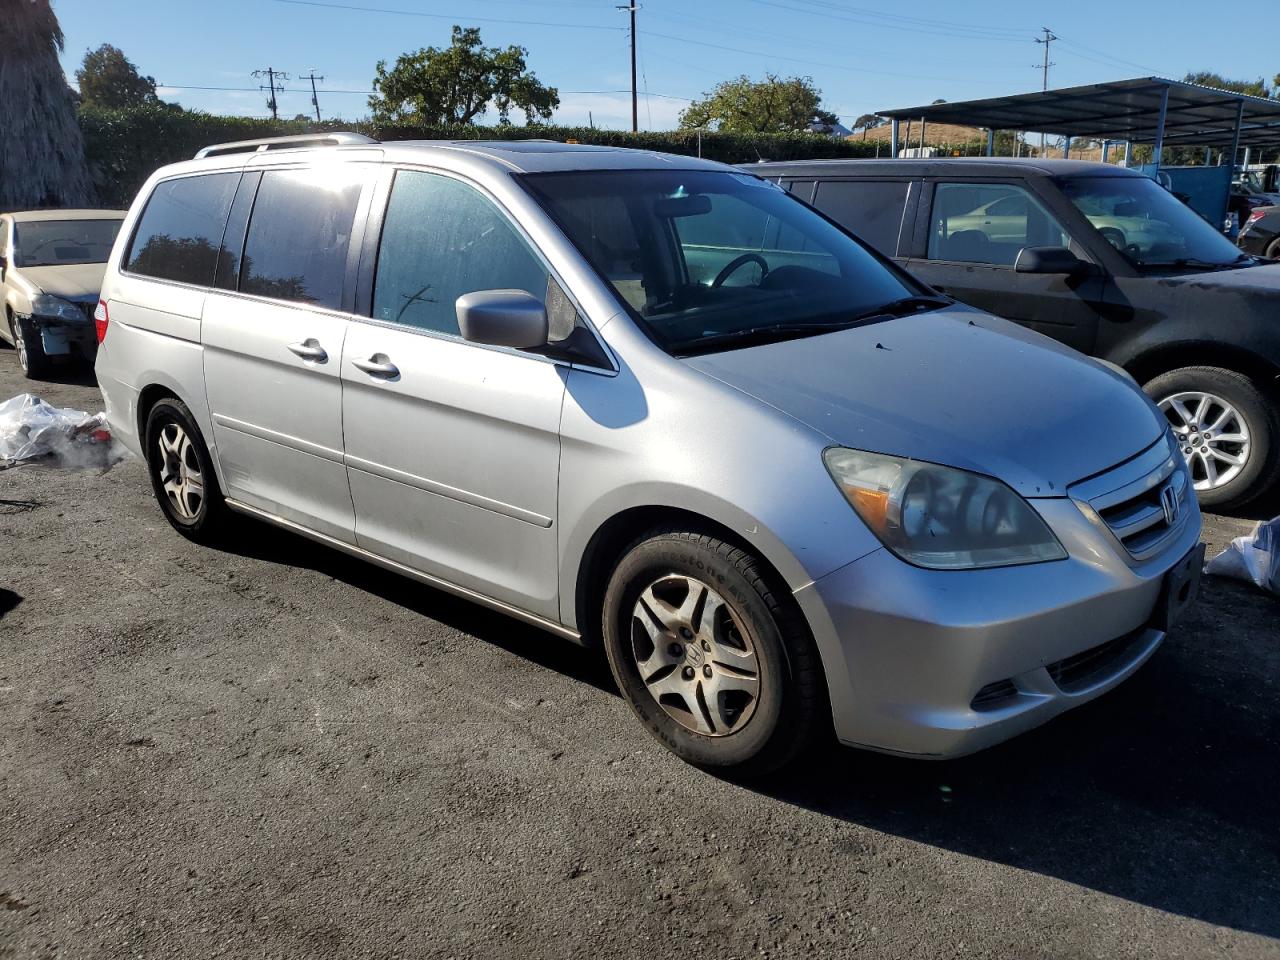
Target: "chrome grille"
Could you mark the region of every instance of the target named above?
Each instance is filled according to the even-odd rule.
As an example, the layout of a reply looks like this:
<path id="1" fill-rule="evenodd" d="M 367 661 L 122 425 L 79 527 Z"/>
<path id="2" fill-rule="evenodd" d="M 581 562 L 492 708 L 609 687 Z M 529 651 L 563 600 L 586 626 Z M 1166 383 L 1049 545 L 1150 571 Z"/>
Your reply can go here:
<path id="1" fill-rule="evenodd" d="M 1193 492 L 1182 457 L 1166 436 L 1141 454 L 1124 464 L 1072 486 L 1068 492 L 1086 514 L 1104 526 L 1129 555 L 1138 560 L 1146 559 L 1159 551 L 1181 528 L 1188 513 Z"/>

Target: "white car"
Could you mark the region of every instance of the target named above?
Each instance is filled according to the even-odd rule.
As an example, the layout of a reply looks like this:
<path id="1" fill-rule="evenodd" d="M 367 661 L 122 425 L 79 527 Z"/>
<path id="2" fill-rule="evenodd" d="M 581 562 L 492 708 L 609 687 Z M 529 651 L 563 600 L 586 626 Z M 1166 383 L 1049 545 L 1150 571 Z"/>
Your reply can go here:
<path id="1" fill-rule="evenodd" d="M 19 362 L 28 379 L 45 377 L 57 359 L 95 359 L 97 341 L 93 320 L 106 263 L 126 212 L 114 210 L 44 210 L 0 214 L 0 297 L 4 306 L 0 335 L 17 349 Z"/>

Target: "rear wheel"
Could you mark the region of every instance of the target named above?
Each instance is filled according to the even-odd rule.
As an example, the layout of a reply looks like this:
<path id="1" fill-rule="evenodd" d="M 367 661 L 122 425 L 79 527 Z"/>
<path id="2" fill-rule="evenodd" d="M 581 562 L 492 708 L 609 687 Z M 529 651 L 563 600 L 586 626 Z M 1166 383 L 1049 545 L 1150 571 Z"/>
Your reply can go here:
<path id="1" fill-rule="evenodd" d="M 1265 252 L 1265 256 L 1271 259 L 1280 260 L 1280 238 L 1278 238 L 1272 242 Z"/>
<path id="2" fill-rule="evenodd" d="M 45 353 L 39 332 L 30 321 L 10 314 L 9 318 L 11 335 L 17 354 L 20 367 L 27 379 L 41 379 L 48 375 L 52 366 L 51 361 Z"/>
<path id="3" fill-rule="evenodd" d="M 1155 378 L 1143 388 L 1166 415 L 1188 467 L 1201 505 L 1227 509 L 1239 507 L 1263 493 L 1277 478 L 1277 416 L 1272 402 L 1253 380 L 1237 372 L 1221 368 L 1200 366 L 1177 369 Z"/>
<path id="4" fill-rule="evenodd" d="M 825 685 L 816 648 L 794 602 L 755 556 L 711 536 L 686 530 L 669 529 L 652 532 L 633 545 L 614 570 L 605 596 L 603 632 L 611 670 L 629 704 L 650 732 L 680 757 L 693 764 L 749 776 L 761 775 L 784 765 L 812 738 L 825 708 Z"/>
<path id="5" fill-rule="evenodd" d="M 157 402 L 148 413 L 146 428 L 146 456 L 154 493 L 167 519 L 174 528 L 191 540 L 202 543 L 214 542 L 225 533 L 229 512 L 222 497 L 207 448 L 188 408 L 176 398 L 165 398 Z"/>

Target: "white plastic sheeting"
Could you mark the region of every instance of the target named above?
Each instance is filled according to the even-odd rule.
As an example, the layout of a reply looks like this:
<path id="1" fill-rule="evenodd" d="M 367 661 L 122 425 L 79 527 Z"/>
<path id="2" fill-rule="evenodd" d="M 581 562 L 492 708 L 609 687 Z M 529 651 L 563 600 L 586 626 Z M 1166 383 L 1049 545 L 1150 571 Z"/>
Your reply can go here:
<path id="1" fill-rule="evenodd" d="M 12 466 L 22 462 L 40 460 L 56 466 L 91 469 L 108 469 L 123 457 L 123 451 L 119 444 L 112 441 L 105 416 L 67 408 L 57 408 L 31 394 L 22 394 L 0 403 L 0 467 Z"/>
<path id="2" fill-rule="evenodd" d="M 1263 589 L 1280 596 L 1280 516 L 1267 521 L 1258 523 L 1250 535 L 1234 539 L 1225 551 L 1211 559 L 1205 568 L 1205 573 L 1251 581 Z"/>

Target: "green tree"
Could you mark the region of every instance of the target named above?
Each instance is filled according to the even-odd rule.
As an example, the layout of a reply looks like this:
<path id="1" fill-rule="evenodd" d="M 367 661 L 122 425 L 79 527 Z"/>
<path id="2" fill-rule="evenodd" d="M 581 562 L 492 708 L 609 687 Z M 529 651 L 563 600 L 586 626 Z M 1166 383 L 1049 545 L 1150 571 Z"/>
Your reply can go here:
<path id="1" fill-rule="evenodd" d="M 867 132 L 869 129 L 880 125 L 881 121 L 879 117 L 873 114 L 864 114 L 856 118 L 854 125 L 854 129 L 862 129 L 862 139 L 866 139 Z"/>
<path id="2" fill-rule="evenodd" d="M 104 44 L 95 50 L 86 51 L 81 68 L 75 72 L 83 103 L 113 109 L 153 105 L 158 103 L 155 79 L 141 75 L 120 49 L 109 44 Z"/>
<path id="3" fill-rule="evenodd" d="M 761 81 L 753 81 L 745 75 L 720 83 L 701 99 L 693 102 L 680 114 L 679 123 L 684 129 L 713 128 L 728 132 L 782 132 L 807 130 L 812 122 L 834 124 L 838 122 L 837 116 L 821 106 L 821 94 L 808 77 L 780 78 L 770 73 Z"/>
<path id="4" fill-rule="evenodd" d="M 374 84 L 376 93 L 368 99 L 374 122 L 384 124 L 445 125 L 470 124 L 491 107 L 496 109 L 500 123 L 507 125 L 512 107 L 523 110 L 529 125 L 537 118 L 548 120 L 560 102 L 557 89 L 543 85 L 526 66 L 527 49 L 514 45 L 503 48 L 482 46 L 480 29 L 453 26 L 451 45 L 444 49 L 429 47 L 401 55 L 389 70 L 384 60 L 377 63 Z"/>
<path id="5" fill-rule="evenodd" d="M 64 42 L 62 31 L 48 0 L 25 0 L 0 4 L 0 127 L 5 145 L 0 151 L 0 210 L 40 207 L 78 207 L 92 202 L 93 190 L 84 156 L 83 138 L 77 122 L 73 91 L 68 87 L 58 58 Z"/>
<path id="6" fill-rule="evenodd" d="M 1184 78 L 1185 82 L 1231 91 L 1253 96 L 1268 98 L 1273 97 L 1273 92 L 1262 78 L 1252 81 L 1228 79 L 1217 73 L 1207 71 L 1189 72 Z M 1280 88 L 1280 74 L 1275 79 L 1276 86 Z"/>

